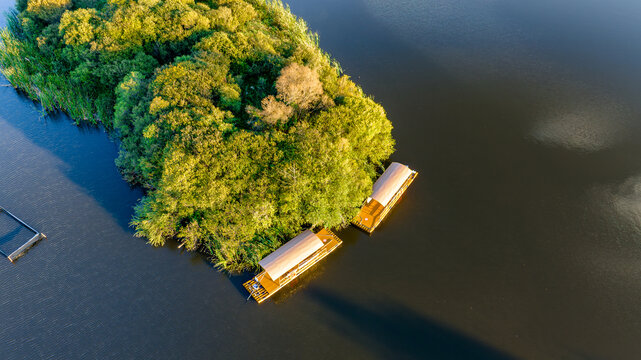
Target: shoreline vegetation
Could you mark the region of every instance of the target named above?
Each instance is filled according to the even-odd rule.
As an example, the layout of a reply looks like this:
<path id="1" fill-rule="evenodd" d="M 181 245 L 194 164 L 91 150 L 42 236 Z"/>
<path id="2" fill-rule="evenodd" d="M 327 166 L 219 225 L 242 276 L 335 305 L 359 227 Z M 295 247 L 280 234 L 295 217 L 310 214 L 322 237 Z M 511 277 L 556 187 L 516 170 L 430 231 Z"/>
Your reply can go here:
<path id="1" fill-rule="evenodd" d="M 280 1 L 248 0 L 17 0 L 16 10 L 7 15 L 8 26 L 0 32 L 0 70 L 12 85 L 40 103 L 45 111 L 63 111 L 76 121 L 102 125 L 119 139 L 120 151 L 116 163 L 127 182 L 146 188 L 146 194 L 136 207 L 132 223 L 138 236 L 147 238 L 152 245 L 160 246 L 173 237 L 188 250 L 202 250 L 220 268 L 231 272 L 257 268 L 259 261 L 304 228 L 347 226 L 369 193 L 378 170 L 394 149 L 391 124 L 382 107 L 365 94 L 318 45 L 318 37 Z"/>

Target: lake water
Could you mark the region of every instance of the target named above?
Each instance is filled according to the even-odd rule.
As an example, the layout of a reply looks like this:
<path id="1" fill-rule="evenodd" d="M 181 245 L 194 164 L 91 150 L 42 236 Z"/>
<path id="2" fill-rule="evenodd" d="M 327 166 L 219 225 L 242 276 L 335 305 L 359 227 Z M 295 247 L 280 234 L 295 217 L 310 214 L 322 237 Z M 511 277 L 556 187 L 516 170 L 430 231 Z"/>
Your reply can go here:
<path id="1" fill-rule="evenodd" d="M 248 303 L 241 285 L 251 274 L 230 277 L 213 269 L 201 257 L 170 246 L 156 249 L 135 237 L 128 223 L 141 192 L 127 186 L 113 165 L 118 149 L 103 130 L 73 126 L 65 115 L 41 116 L 38 106 L 8 87 L 0 87 L 0 204 L 49 236 L 14 264 L 0 258 L 0 359 L 67 359 L 316 358 L 320 359 L 427 358 L 637 359 L 641 357 L 641 32 L 641 5 L 638 1 L 546 0 L 533 2 L 498 0 L 335 0 L 317 1 L 291 0 L 291 9 L 320 34 L 321 44 L 364 89 L 387 108 L 398 144 L 393 159 L 420 171 L 420 175 L 397 207 L 371 237 L 351 227 L 338 233 L 345 244 L 329 258 L 265 304 Z M 2 10 L 11 7 L 12 0 L 0 0 Z"/>

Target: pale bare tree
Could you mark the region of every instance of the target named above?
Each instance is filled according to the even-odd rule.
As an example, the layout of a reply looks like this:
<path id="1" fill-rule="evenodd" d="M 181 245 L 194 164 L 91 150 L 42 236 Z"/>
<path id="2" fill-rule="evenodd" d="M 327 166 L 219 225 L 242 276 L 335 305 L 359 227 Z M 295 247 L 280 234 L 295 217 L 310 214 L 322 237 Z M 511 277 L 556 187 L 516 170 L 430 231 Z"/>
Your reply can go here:
<path id="1" fill-rule="evenodd" d="M 276 82 L 276 87 L 278 94 L 278 98 L 290 105 L 294 105 L 301 109 L 308 109 L 318 101 L 323 93 L 323 89 L 322 84 L 317 73 L 311 69 L 297 63 L 293 63 L 282 69 L 281 73 Z"/>
<path id="2" fill-rule="evenodd" d="M 261 102 L 261 110 L 250 106 L 247 109 L 249 114 L 260 119 L 267 124 L 274 125 L 287 120 L 293 112 L 293 108 L 277 99 L 272 95 L 271 95 L 264 98 Z"/>

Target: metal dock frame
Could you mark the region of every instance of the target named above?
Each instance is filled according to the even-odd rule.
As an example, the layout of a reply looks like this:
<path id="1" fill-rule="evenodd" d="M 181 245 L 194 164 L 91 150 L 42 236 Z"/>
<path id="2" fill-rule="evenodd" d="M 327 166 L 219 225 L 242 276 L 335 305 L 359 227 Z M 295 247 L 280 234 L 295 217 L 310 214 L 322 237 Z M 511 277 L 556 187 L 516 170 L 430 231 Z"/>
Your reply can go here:
<path id="1" fill-rule="evenodd" d="M 0 213 L 5 213 L 17 222 L 35 234 L 35 235 L 22 245 L 18 248 L 9 254 L 5 254 L 4 252 L 0 250 L 0 253 L 8 258 L 12 263 L 19 257 L 28 249 L 41 239 L 46 238 L 46 236 L 33 228 L 7 210 L 0 206 Z"/>

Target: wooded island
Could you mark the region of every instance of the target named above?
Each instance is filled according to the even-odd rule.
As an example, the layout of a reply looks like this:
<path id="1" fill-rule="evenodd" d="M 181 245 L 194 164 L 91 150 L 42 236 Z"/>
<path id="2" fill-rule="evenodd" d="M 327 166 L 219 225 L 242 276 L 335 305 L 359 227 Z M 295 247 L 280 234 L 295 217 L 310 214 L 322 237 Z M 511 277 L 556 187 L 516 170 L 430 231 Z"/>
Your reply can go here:
<path id="1" fill-rule="evenodd" d="M 339 65 L 318 47 L 318 38 L 279 1 L 244 0 L 17 0 L 16 11 L 8 15 L 8 26 L 0 35 L 0 68 L 10 83 L 41 103 L 45 111 L 65 110 L 73 119 L 103 125 L 118 138 L 121 151 L 116 163 L 127 181 L 145 187 L 146 195 L 137 206 L 132 224 L 152 245 L 161 246 L 173 237 L 190 250 L 200 249 L 209 254 L 219 267 L 231 271 L 257 267 L 258 261 L 305 228 L 320 226 L 330 228 L 348 224 L 372 190 L 372 180 L 393 151 L 392 126 L 383 109 L 341 72 Z"/>

